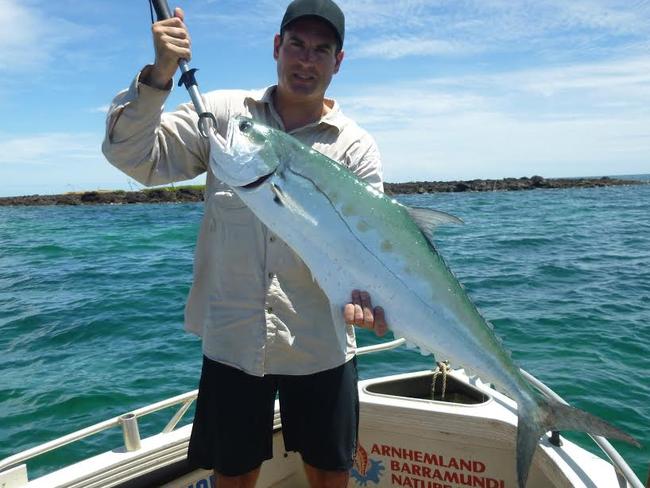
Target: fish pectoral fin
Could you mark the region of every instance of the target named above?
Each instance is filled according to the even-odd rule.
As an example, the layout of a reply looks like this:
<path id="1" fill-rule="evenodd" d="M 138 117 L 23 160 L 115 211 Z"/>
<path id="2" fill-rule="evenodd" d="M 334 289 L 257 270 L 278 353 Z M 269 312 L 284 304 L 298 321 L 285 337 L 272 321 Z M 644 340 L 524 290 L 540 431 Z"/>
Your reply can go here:
<path id="1" fill-rule="evenodd" d="M 464 222 L 459 218 L 445 212 L 419 207 L 406 207 L 407 211 L 411 217 L 418 226 L 429 239 L 432 239 L 434 231 L 439 225 L 446 224 L 463 224 Z"/>
<path id="2" fill-rule="evenodd" d="M 277 184 L 272 184 L 271 188 L 274 195 L 273 199 L 275 203 L 287 209 L 293 213 L 301 217 L 313 225 L 317 225 L 317 220 L 312 216 L 298 203 L 288 195 L 282 191 L 282 190 Z"/>

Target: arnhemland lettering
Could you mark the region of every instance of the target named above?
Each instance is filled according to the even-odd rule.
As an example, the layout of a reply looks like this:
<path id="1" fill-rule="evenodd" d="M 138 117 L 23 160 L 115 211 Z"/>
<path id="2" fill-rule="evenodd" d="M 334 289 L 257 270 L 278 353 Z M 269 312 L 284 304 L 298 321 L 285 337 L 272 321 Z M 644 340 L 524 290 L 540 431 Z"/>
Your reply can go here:
<path id="1" fill-rule="evenodd" d="M 441 467 L 448 468 L 475 473 L 480 473 L 485 472 L 486 468 L 485 464 L 480 461 L 452 457 L 446 458 L 442 455 L 404 448 L 395 447 L 382 444 L 373 444 L 371 451 L 372 454 L 416 462 Z"/>

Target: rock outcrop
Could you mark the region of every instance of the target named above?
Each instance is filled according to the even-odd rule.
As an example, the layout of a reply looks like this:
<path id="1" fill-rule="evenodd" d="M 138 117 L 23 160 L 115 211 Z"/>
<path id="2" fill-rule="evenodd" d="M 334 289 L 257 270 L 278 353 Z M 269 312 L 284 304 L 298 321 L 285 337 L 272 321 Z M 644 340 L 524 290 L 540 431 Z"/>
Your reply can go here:
<path id="1" fill-rule="evenodd" d="M 461 181 L 433 181 L 398 183 L 386 183 L 386 191 L 395 194 L 431 193 L 440 192 L 456 192 L 505 191 L 514 191 L 540 189 L 584 188 L 610 186 L 643 184 L 645 182 L 634 180 L 626 180 L 608 177 L 592 178 L 544 178 L 539 176 L 532 177 L 493 179 L 480 179 Z"/>
<path id="2" fill-rule="evenodd" d="M 386 192 L 390 194 L 404 194 L 446 192 L 516 191 L 542 189 L 583 188 L 611 186 L 647 184 L 649 182 L 606 177 L 594 178 L 544 178 L 540 176 L 507 178 L 497 180 L 487 179 L 479 179 L 463 181 L 424 181 L 401 183 L 385 183 Z M 141 191 L 96 191 L 80 192 L 52 195 L 36 195 L 0 198 L 0 206 L 76 205 L 99 204 L 169 203 L 198 202 L 203 200 L 203 189 L 199 187 L 168 188 L 141 189 Z"/>

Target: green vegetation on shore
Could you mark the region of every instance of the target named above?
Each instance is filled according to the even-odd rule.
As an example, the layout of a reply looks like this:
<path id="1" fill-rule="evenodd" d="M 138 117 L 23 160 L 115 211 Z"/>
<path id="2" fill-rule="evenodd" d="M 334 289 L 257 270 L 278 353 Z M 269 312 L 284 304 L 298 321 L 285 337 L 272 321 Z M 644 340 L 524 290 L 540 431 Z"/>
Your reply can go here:
<path id="1" fill-rule="evenodd" d="M 487 179 L 480 179 L 460 181 L 424 181 L 401 183 L 385 183 L 385 189 L 387 194 L 402 194 L 446 192 L 509 191 L 531 190 L 538 189 L 585 188 L 611 186 L 647 184 L 647 181 L 629 180 L 608 177 L 592 178 L 552 178 L 546 179 L 540 176 L 507 178 L 497 180 Z M 36 195 L 0 198 L 0 206 L 74 205 L 95 204 L 171 203 L 194 202 L 204 201 L 205 185 L 183 185 L 151 188 L 135 191 L 116 190 L 112 191 L 103 190 L 82 192 L 76 192 L 54 195 Z"/>
<path id="2" fill-rule="evenodd" d="M 140 191 L 149 192 L 160 190 L 171 192 L 199 191 L 203 192 L 205 188 L 205 185 L 184 185 L 180 186 L 169 186 L 153 188 L 145 188 Z"/>

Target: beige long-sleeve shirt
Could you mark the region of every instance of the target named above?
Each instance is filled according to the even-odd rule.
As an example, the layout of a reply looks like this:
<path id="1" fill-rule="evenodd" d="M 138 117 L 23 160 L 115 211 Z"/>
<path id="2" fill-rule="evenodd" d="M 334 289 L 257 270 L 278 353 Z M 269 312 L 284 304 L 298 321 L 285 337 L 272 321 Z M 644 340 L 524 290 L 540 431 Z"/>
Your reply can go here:
<path id="1" fill-rule="evenodd" d="M 340 366 L 354 355 L 355 337 L 353 326 L 334 326 L 328 300 L 301 259 L 259 221 L 230 188 L 215 178 L 208 165 L 210 147 L 207 140 L 198 135 L 198 117 L 191 103 L 183 105 L 173 112 L 163 114 L 163 105 L 169 93 L 140 83 L 137 76 L 129 88 L 117 95 L 109 109 L 103 151 L 108 160 L 119 169 L 143 184 L 149 186 L 190 179 L 207 171 L 204 214 L 195 251 L 194 278 L 185 311 L 185 328 L 203 338 L 203 353 L 209 358 L 238 368 L 252 375 L 277 374 L 308 374 Z M 383 189 L 379 151 L 371 136 L 343 114 L 336 103 L 332 101 L 332 109 L 317 122 L 294 130 L 290 134 L 322 153 L 346 166 L 377 188 Z M 224 137 L 229 117 L 240 114 L 251 117 L 269 126 L 284 130 L 281 118 L 273 107 L 272 94 L 275 87 L 257 91 L 215 91 L 203 95 L 206 109 L 214 114 L 217 120 L 217 129 Z"/>

